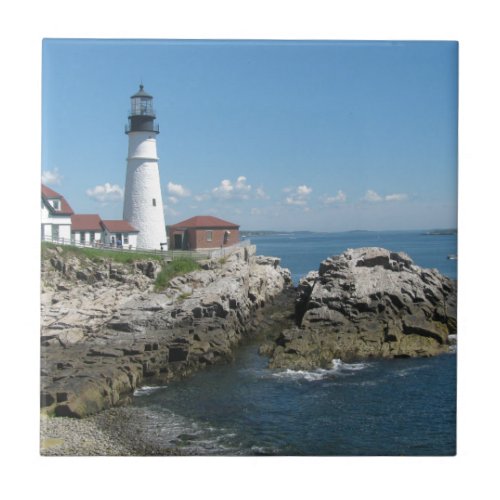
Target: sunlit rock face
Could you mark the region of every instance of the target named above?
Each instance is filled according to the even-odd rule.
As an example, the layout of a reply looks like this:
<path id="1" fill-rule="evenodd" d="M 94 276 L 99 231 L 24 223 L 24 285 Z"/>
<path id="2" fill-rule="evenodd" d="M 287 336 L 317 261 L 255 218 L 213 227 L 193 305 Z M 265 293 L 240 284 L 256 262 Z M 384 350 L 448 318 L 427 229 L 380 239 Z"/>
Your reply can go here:
<path id="1" fill-rule="evenodd" d="M 297 327 L 283 332 L 277 341 L 271 357 L 271 367 L 308 368 L 330 364 L 333 358 L 347 359 L 373 357 L 407 357 L 435 355 L 449 351 L 449 334 L 456 334 L 456 283 L 433 269 L 424 269 L 416 266 L 408 255 L 394 252 L 381 248 L 359 248 L 348 250 L 341 255 L 330 257 L 321 263 L 318 271 L 311 272 L 300 281 L 297 291 L 296 308 Z"/>

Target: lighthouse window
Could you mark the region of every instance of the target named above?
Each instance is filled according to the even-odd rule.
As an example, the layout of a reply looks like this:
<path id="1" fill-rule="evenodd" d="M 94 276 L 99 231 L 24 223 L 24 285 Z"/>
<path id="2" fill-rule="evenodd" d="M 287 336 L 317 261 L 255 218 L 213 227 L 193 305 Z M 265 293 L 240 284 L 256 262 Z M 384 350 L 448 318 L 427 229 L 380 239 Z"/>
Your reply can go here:
<path id="1" fill-rule="evenodd" d="M 155 208 L 156 206 L 156 200 L 154 197 L 152 200 L 152 204 Z"/>

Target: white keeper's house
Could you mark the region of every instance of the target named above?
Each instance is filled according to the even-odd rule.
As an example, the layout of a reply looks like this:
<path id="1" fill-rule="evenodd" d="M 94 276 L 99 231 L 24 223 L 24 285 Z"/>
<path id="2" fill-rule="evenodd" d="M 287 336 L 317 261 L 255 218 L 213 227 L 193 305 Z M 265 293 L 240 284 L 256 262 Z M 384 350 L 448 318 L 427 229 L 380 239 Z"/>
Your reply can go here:
<path id="1" fill-rule="evenodd" d="M 56 241 L 61 240 L 69 242 L 71 235 L 71 218 L 74 213 L 71 207 L 63 196 L 42 184 L 41 195 L 41 240 L 52 240 Z"/>
<path id="2" fill-rule="evenodd" d="M 66 199 L 60 194 L 42 184 L 41 195 L 41 241 L 49 241 L 66 244 L 71 244 L 81 246 L 104 246 L 131 249 L 136 249 L 139 231 L 126 220 L 102 220 L 98 214 L 75 214 Z"/>

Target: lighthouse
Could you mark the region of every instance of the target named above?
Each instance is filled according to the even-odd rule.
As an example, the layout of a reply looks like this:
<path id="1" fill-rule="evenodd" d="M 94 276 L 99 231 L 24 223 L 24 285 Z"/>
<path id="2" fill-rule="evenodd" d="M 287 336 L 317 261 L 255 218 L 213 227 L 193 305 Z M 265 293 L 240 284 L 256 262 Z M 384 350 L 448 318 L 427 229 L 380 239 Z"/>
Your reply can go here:
<path id="1" fill-rule="evenodd" d="M 159 132 L 159 128 L 155 121 L 156 116 L 153 107 L 153 97 L 145 91 L 142 83 L 138 92 L 131 96 L 131 107 L 125 132 L 128 136 L 128 150 L 126 179 L 124 199 L 123 218 L 138 230 L 137 248 L 152 249 L 166 248 L 166 232 L 156 143 L 156 137 Z"/>

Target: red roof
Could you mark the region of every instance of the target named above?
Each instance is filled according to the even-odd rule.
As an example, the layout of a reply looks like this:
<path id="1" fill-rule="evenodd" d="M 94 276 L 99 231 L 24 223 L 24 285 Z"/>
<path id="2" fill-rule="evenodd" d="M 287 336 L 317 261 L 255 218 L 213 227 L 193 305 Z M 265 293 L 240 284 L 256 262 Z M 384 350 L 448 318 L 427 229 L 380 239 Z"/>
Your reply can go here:
<path id="1" fill-rule="evenodd" d="M 73 214 L 71 218 L 71 231 L 102 231 L 101 222 L 102 222 L 100 216 L 96 214 Z"/>
<path id="2" fill-rule="evenodd" d="M 178 229 L 185 228 L 228 228 L 239 229 L 239 225 L 221 219 L 216 217 L 210 216 L 196 216 L 180 222 L 169 227 Z"/>
<path id="3" fill-rule="evenodd" d="M 74 213 L 72 208 L 63 196 L 53 190 L 42 184 L 41 186 L 42 198 L 45 202 L 51 212 L 55 214 L 66 215 L 71 215 Z M 47 199 L 59 199 L 61 202 L 61 206 L 60 210 L 56 210 L 48 203 Z"/>
<path id="4" fill-rule="evenodd" d="M 128 221 L 122 220 L 102 220 L 101 223 L 103 228 L 104 228 L 109 232 L 113 233 L 120 232 L 140 232 L 132 226 Z"/>

